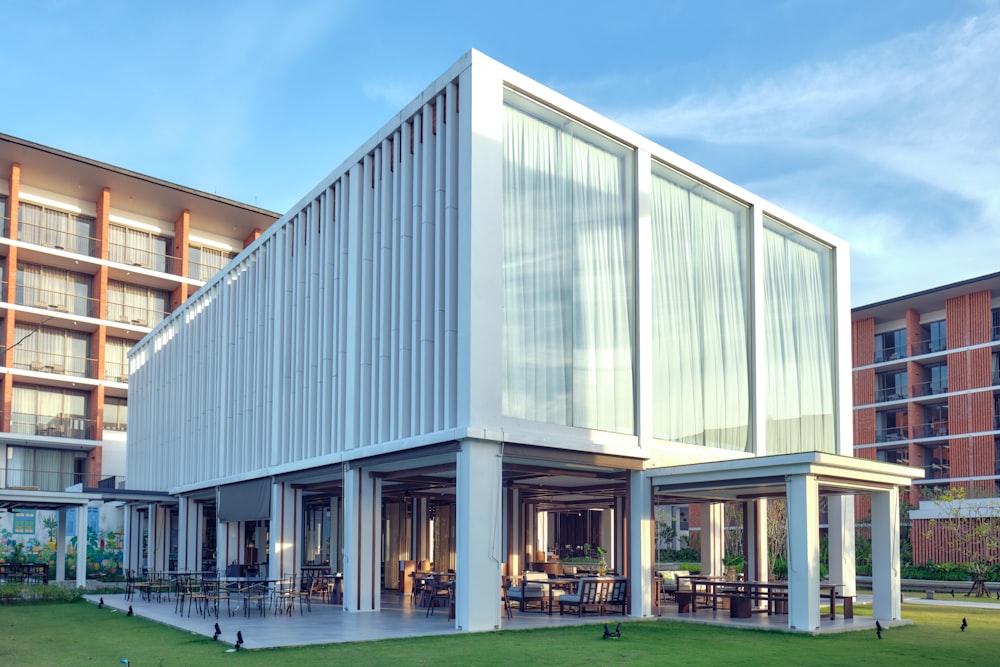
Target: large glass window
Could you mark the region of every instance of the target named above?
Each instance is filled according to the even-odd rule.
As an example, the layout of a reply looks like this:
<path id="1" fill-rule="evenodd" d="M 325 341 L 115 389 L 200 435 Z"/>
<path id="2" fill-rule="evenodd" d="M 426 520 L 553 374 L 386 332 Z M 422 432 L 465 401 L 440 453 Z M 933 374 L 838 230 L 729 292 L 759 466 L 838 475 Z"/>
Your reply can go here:
<path id="1" fill-rule="evenodd" d="M 8 487 L 16 486 L 47 491 L 65 491 L 67 487 L 86 482 L 87 456 L 86 452 L 31 447 L 7 446 L 6 482 Z"/>
<path id="2" fill-rule="evenodd" d="M 80 254 L 90 255 L 94 235 L 95 219 L 90 217 L 28 203 L 22 201 L 19 208 L 18 236 L 21 241 L 66 250 Z"/>
<path id="3" fill-rule="evenodd" d="M 765 218 L 764 233 L 764 250 L 766 377 L 766 449 L 768 454 L 808 451 L 836 452 L 834 352 L 833 249 L 771 219 Z"/>
<path id="4" fill-rule="evenodd" d="M 15 328 L 14 367 L 24 369 L 83 377 L 93 377 L 92 373 L 89 369 L 89 334 L 61 329 L 18 323 Z"/>
<path id="5" fill-rule="evenodd" d="M 236 253 L 198 245 L 190 245 L 189 250 L 188 267 L 188 277 L 199 280 L 206 281 L 212 277 L 235 257 Z"/>
<path id="6" fill-rule="evenodd" d="M 109 259 L 115 262 L 142 267 L 164 272 L 169 270 L 168 256 L 171 240 L 167 237 L 157 235 L 150 232 L 111 223 L 109 227 Z"/>
<path id="7" fill-rule="evenodd" d="M 741 451 L 749 450 L 749 363 L 747 303 L 747 262 L 748 208 L 663 167 L 655 169 L 652 185 L 652 286 L 654 435 L 658 438 Z"/>
<path id="8" fill-rule="evenodd" d="M 90 438 L 89 422 L 86 418 L 88 397 L 88 393 L 68 390 L 60 390 L 37 386 L 21 386 L 15 385 L 13 389 L 11 421 L 11 432 L 18 433 L 80 438 Z"/>
<path id="9" fill-rule="evenodd" d="M 23 264 L 18 266 L 16 292 L 15 297 L 18 304 L 81 315 L 90 315 L 92 276 L 43 266 Z"/>
<path id="10" fill-rule="evenodd" d="M 900 359 L 906 356 L 906 329 L 899 329 L 897 330 L 883 333 L 875 335 L 875 356 L 874 361 L 877 363 Z"/>
<path id="11" fill-rule="evenodd" d="M 162 321 L 169 311 L 170 292 L 114 281 L 109 281 L 108 288 L 108 320 L 131 323 L 140 326 L 152 327 Z"/>
<path id="12" fill-rule="evenodd" d="M 104 430 L 121 431 L 127 431 L 127 400 L 124 398 L 106 397 L 104 403 L 103 426 Z"/>
<path id="13" fill-rule="evenodd" d="M 907 396 L 908 375 L 906 371 L 890 372 L 876 374 L 876 401 L 879 402 L 899 400 Z"/>
<path id="14" fill-rule="evenodd" d="M 572 121 L 511 95 L 505 108 L 503 139 L 504 307 L 503 331 L 505 375 L 502 411 L 508 416 L 550 423 L 634 434 L 633 342 L 634 338 L 634 242 L 632 199 L 631 151 Z"/>
<path id="15" fill-rule="evenodd" d="M 111 337 L 106 338 L 105 355 L 105 364 L 104 375 L 105 379 L 118 382 L 128 382 L 128 362 L 127 358 L 128 352 L 133 344 L 130 340 Z"/>

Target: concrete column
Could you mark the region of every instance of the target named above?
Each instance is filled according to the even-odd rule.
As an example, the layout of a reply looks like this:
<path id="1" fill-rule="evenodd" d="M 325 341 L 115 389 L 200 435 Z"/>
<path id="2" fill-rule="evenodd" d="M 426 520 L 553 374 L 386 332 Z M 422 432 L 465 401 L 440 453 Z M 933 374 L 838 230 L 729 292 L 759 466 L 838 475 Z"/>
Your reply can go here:
<path id="1" fill-rule="evenodd" d="M 463 441 L 456 462 L 456 629 L 471 631 L 499 629 L 501 621 L 500 595 L 502 550 L 502 450 L 498 443 L 468 439 Z"/>
<path id="2" fill-rule="evenodd" d="M 894 487 L 888 491 L 872 493 L 871 527 L 872 533 L 872 562 L 873 616 L 878 620 L 885 621 L 898 620 L 901 616 L 901 596 L 899 544 L 899 512 L 898 489 Z"/>
<path id="3" fill-rule="evenodd" d="M 149 515 L 150 519 L 148 548 L 150 556 L 150 570 L 165 571 L 169 569 L 170 534 L 170 507 L 154 504 L 149 506 Z"/>
<path id="4" fill-rule="evenodd" d="M 630 615 L 634 617 L 647 617 L 652 615 L 653 544 L 655 527 L 652 506 L 652 490 L 650 482 L 641 471 L 634 470 L 629 472 L 630 479 L 629 488 L 630 496 L 628 506 L 629 511 L 628 522 L 631 528 L 628 535 L 629 542 L 627 551 L 629 558 Z"/>
<path id="5" fill-rule="evenodd" d="M 624 556 L 628 551 L 625 547 L 627 514 L 625 498 L 621 496 L 615 496 L 613 509 L 601 512 L 601 524 L 602 548 L 606 549 L 607 553 L 605 558 L 609 568 L 623 574 L 627 572 L 627 564 L 624 560 Z"/>
<path id="6" fill-rule="evenodd" d="M 701 522 L 700 539 L 702 574 L 708 576 L 720 576 L 724 574 L 723 558 L 724 554 L 724 503 L 700 503 L 700 518 Z"/>
<path id="7" fill-rule="evenodd" d="M 56 535 L 56 564 L 55 581 L 60 582 L 65 582 L 65 568 L 67 533 L 67 527 L 68 509 L 64 506 L 58 509 L 58 523 Z"/>
<path id="8" fill-rule="evenodd" d="M 299 576 L 301 566 L 301 557 L 300 546 L 303 542 L 301 492 L 288 483 L 277 483 L 272 485 L 271 500 L 270 539 L 268 561 L 270 570 L 280 572 L 280 576 L 290 575 Z M 255 544 L 260 555 L 262 545 Z"/>
<path id="9" fill-rule="evenodd" d="M 217 541 L 218 545 L 217 554 L 217 571 L 223 576 L 229 564 L 241 562 L 243 557 L 242 552 L 242 546 L 244 527 L 244 522 L 225 522 L 219 524 L 217 532 Z M 269 570 L 269 578 L 276 579 L 281 577 L 280 571 Z"/>
<path id="10" fill-rule="evenodd" d="M 201 525 L 202 514 L 201 505 L 190 498 L 182 496 L 179 500 L 178 515 L 178 559 L 177 566 L 178 570 L 189 570 L 200 569 Z"/>
<path id="11" fill-rule="evenodd" d="M 843 583 L 843 588 L 839 593 L 846 596 L 854 596 L 856 592 L 855 516 L 855 506 L 854 497 L 850 495 L 842 495 L 828 497 L 829 573 L 829 578 L 832 583 Z"/>
<path id="12" fill-rule="evenodd" d="M 788 543 L 789 627 L 796 630 L 813 631 L 819 628 L 820 619 L 819 604 L 819 529 L 818 525 L 819 509 L 818 481 L 814 475 L 795 475 L 786 478 Z"/>
<path id="13" fill-rule="evenodd" d="M 746 575 L 749 580 L 756 581 L 765 581 L 769 578 L 767 531 L 767 500 L 759 499 L 744 503 L 744 530 L 747 562 L 746 567 Z"/>
<path id="14" fill-rule="evenodd" d="M 123 567 L 141 575 L 142 561 L 142 531 L 141 518 L 138 508 L 133 505 L 126 505 L 124 513 L 123 558 Z"/>
<path id="15" fill-rule="evenodd" d="M 77 520 L 76 524 L 77 534 L 77 553 L 76 584 L 78 588 L 86 588 L 87 558 L 87 511 L 88 505 L 84 504 L 77 507 Z"/>
<path id="16" fill-rule="evenodd" d="M 507 508 L 505 524 L 508 528 L 506 538 L 507 542 L 505 550 L 508 576 L 519 573 L 523 568 L 523 556 L 524 550 L 521 543 L 523 528 L 522 514 L 520 510 L 521 503 L 520 491 L 516 489 L 505 489 Z"/>
<path id="17" fill-rule="evenodd" d="M 381 481 L 373 478 L 363 469 L 347 469 L 344 478 L 344 527 L 345 545 L 344 568 L 344 597 L 343 608 L 347 611 L 378 611 L 380 607 L 380 588 L 378 564 L 381 552 L 381 532 L 379 528 L 381 497 Z"/>

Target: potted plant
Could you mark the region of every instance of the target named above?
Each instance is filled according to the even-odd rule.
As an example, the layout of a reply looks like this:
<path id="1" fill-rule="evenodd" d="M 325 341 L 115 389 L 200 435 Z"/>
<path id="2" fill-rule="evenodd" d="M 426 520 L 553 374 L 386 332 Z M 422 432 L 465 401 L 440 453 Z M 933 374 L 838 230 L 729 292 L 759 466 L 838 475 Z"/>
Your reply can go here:
<path id="1" fill-rule="evenodd" d="M 603 576 L 607 573 L 608 569 L 608 565 L 605 556 L 606 550 L 598 545 L 597 550 L 596 548 L 599 558 L 596 568 L 599 576 Z"/>

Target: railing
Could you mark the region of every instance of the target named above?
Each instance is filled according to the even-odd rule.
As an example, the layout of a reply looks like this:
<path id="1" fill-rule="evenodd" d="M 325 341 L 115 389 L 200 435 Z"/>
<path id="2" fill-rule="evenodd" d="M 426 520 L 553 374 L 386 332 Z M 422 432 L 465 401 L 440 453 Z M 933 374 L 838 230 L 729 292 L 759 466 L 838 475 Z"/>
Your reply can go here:
<path id="1" fill-rule="evenodd" d="M 94 439 L 95 421 L 78 416 L 66 415 L 53 416 L 11 412 L 11 433 L 83 439 Z"/>
<path id="2" fill-rule="evenodd" d="M 107 320 L 145 327 L 154 327 L 165 318 L 170 313 L 158 309 L 115 303 L 108 303 L 108 311 Z"/>
<path id="3" fill-rule="evenodd" d="M 135 267 L 145 268 L 166 273 L 174 273 L 174 267 L 179 265 L 179 258 L 167 254 L 116 243 L 108 243 L 110 261 Z"/>
<path id="4" fill-rule="evenodd" d="M 885 348 L 875 351 L 875 363 L 879 363 L 888 361 L 899 360 L 905 356 L 905 348 L 894 348 Z"/>
<path id="5" fill-rule="evenodd" d="M 103 425 L 103 430 L 108 431 L 123 432 L 127 432 L 127 422 L 111 422 L 105 421 Z"/>
<path id="6" fill-rule="evenodd" d="M 992 340 L 995 341 L 1000 340 L 1000 326 L 993 326 L 992 329 Z"/>
<path id="7" fill-rule="evenodd" d="M 936 458 L 935 458 L 925 463 L 924 467 L 926 479 L 939 479 L 950 476 L 950 461 Z"/>
<path id="8" fill-rule="evenodd" d="M 948 392 L 948 385 L 946 380 L 932 380 L 919 383 L 914 386 L 914 396 L 919 397 L 936 395 L 946 393 Z"/>
<path id="9" fill-rule="evenodd" d="M 907 395 L 907 392 L 905 387 L 893 387 L 889 388 L 876 388 L 876 402 L 883 402 L 906 399 Z"/>
<path id="10" fill-rule="evenodd" d="M 13 490 L 63 491 L 68 487 L 78 484 L 85 484 L 87 477 L 86 472 L 69 472 L 56 470 L 8 468 L 5 472 L 5 488 Z"/>
<path id="11" fill-rule="evenodd" d="M 915 428 L 920 435 L 925 438 L 942 437 L 949 435 L 948 422 L 946 421 L 939 421 L 930 423 L 918 424 Z"/>
<path id="12" fill-rule="evenodd" d="M 891 427 L 889 428 L 876 429 L 876 442 L 890 442 L 894 441 L 905 440 L 909 438 L 909 429 L 906 427 Z"/>
<path id="13" fill-rule="evenodd" d="M 96 359 L 76 357 L 63 354 L 46 353 L 29 350 L 17 349 L 14 354 L 13 367 L 18 369 L 69 376 L 96 378 Z"/>
<path id="14" fill-rule="evenodd" d="M 126 489 L 126 478 L 123 476 L 109 476 L 100 479 L 97 484 L 97 488 L 102 489 Z"/>
<path id="15" fill-rule="evenodd" d="M 96 315 L 97 309 L 97 299 L 76 295 L 68 293 L 73 289 L 74 285 L 67 285 L 64 291 L 49 290 L 36 287 L 29 287 L 17 284 L 15 298 L 15 302 L 20 305 L 29 306 L 61 313 L 92 317 Z"/>
<path id="16" fill-rule="evenodd" d="M 26 222 L 22 220 L 18 225 L 18 239 L 25 242 L 94 257 L 97 257 L 97 238 L 75 234 L 66 230 Z"/>
<path id="17" fill-rule="evenodd" d="M 927 354 L 945 351 L 947 350 L 946 341 L 936 340 L 934 341 L 923 341 L 917 342 L 912 345 L 912 356 L 922 355 Z"/>
<path id="18" fill-rule="evenodd" d="M 105 360 L 104 377 L 105 380 L 120 382 L 128 382 L 128 363 L 111 361 Z"/>

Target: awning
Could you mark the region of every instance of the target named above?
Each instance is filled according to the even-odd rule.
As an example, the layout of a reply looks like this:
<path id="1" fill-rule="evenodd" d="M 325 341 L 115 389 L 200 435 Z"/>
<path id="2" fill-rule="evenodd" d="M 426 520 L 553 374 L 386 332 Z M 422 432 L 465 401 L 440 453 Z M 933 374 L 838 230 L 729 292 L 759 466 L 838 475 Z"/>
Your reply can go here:
<path id="1" fill-rule="evenodd" d="M 271 482 L 270 478 L 261 478 L 253 480 L 220 486 L 218 493 L 217 516 L 219 521 L 225 522 L 248 521 L 270 519 Z"/>

